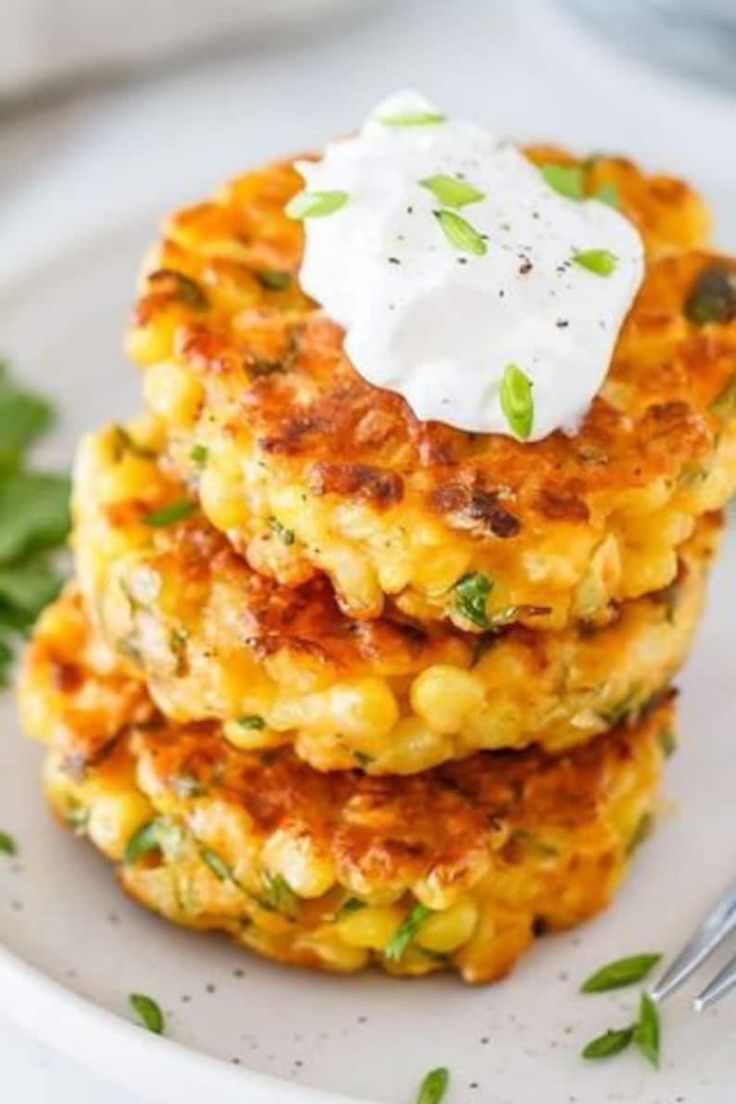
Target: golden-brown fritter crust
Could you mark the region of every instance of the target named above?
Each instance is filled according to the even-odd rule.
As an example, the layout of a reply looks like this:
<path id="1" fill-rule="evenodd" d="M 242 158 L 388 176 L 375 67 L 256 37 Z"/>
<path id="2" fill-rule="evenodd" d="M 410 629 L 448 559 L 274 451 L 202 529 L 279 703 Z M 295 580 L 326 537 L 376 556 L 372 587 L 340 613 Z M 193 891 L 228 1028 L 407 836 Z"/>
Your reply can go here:
<path id="1" fill-rule="evenodd" d="M 369 386 L 342 353 L 342 331 L 300 292 L 296 280 L 302 245 L 302 228 L 285 217 L 282 207 L 301 182 L 290 164 L 278 164 L 236 180 L 208 203 L 173 215 L 147 265 L 128 343 L 132 356 L 147 369 L 147 399 L 166 421 L 177 468 L 198 483 L 205 510 L 258 569 L 294 586 L 318 569 L 330 575 L 343 605 L 357 618 L 379 616 L 385 593 L 418 618 L 450 616 L 465 630 L 483 627 L 467 617 L 453 587 L 466 573 L 484 573 L 494 584 L 486 606 L 488 619 L 513 617 L 535 627 L 557 627 L 574 617 L 605 618 L 611 602 L 666 585 L 676 570 L 676 550 L 699 513 L 721 506 L 736 482 L 734 411 L 714 403 L 736 375 L 736 322 L 702 325 L 689 321 L 684 307 L 696 279 L 715 259 L 700 248 L 708 219 L 695 195 L 679 181 L 645 177 L 627 162 L 599 159 L 587 168 L 591 194 L 605 181 L 617 183 L 624 212 L 639 225 L 650 257 L 645 282 L 621 334 L 607 381 L 575 438 L 559 433 L 529 445 L 498 435 L 479 435 L 416 419 L 402 397 Z M 274 519 L 293 537 L 276 555 L 267 538 Z M 262 286 L 274 269 L 291 277 L 288 287 Z M 194 444 L 209 450 L 203 466 L 191 459 Z"/>
<path id="2" fill-rule="evenodd" d="M 39 735 L 52 738 L 45 770 L 45 793 L 57 813 L 118 864 L 123 886 L 142 902 L 185 927 L 224 929 L 245 946 L 282 961 L 350 973 L 373 961 L 394 974 L 419 974 L 450 967 L 470 982 L 490 981 L 506 973 L 538 932 L 577 924 L 606 905 L 618 885 L 631 850 L 653 810 L 658 779 L 672 719 L 671 702 L 663 700 L 634 728 L 620 729 L 558 758 L 538 752 L 485 753 L 408 778 L 371 777 L 357 771 L 328 775 L 311 770 L 286 749 L 247 753 L 229 745 L 216 724 L 174 725 L 159 716 L 121 729 L 117 739 L 91 742 L 83 729 L 77 744 L 66 720 Z M 39 677 L 25 675 L 20 692 L 28 700 L 49 696 L 49 704 L 26 701 L 26 716 L 51 716 L 65 706 L 45 667 Z M 33 673 L 35 654 L 59 628 L 49 621 L 38 630 L 29 661 Z M 94 697 L 95 670 L 85 674 Z M 60 747 L 52 741 L 65 728 Z"/>
<path id="3" fill-rule="evenodd" d="M 77 576 L 101 636 L 143 679 L 164 715 L 181 722 L 213 718 L 225 723 L 224 733 L 238 746 L 252 748 L 292 744 L 298 756 L 322 771 L 360 767 L 374 774 L 413 773 L 484 748 L 522 747 L 534 741 L 553 752 L 590 739 L 625 717 L 633 723 L 642 707 L 668 684 L 683 661 L 698 619 L 709 563 L 722 528 L 719 516 L 702 518 L 693 537 L 681 548 L 679 579 L 666 590 L 624 603 L 610 625 L 598 630 L 583 625 L 541 634 L 515 624 L 477 638 L 440 622 L 412 622 L 388 605 L 381 618 L 356 622 L 340 611 L 326 577 L 318 575 L 299 587 L 286 588 L 254 572 L 199 512 L 163 527 L 145 524 L 153 511 L 185 500 L 186 488 L 162 468 L 143 426 L 127 431 L 114 426 L 85 439 L 78 458 L 74 506 Z"/>
<path id="4" fill-rule="evenodd" d="M 84 763 L 94 762 L 126 725 L 145 721 L 153 715 L 154 708 L 145 687 L 138 678 L 127 673 L 118 656 L 101 638 L 93 636 L 78 591 L 70 585 L 59 599 L 46 609 L 36 624 L 33 641 L 28 649 L 23 666 L 18 698 L 22 728 L 60 749 L 68 748 L 70 756 Z"/>

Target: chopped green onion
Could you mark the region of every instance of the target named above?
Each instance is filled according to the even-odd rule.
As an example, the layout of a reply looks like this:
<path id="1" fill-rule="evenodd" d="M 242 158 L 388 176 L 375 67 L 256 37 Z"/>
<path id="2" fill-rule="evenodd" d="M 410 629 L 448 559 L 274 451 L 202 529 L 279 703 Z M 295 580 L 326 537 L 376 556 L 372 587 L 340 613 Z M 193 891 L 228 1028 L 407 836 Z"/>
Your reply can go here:
<path id="1" fill-rule="evenodd" d="M 433 911 L 420 902 L 414 905 L 387 943 L 384 949 L 384 955 L 387 959 L 395 961 L 400 960 L 404 952 L 413 939 L 421 925 Z"/>
<path id="2" fill-rule="evenodd" d="M 596 200 L 616 209 L 620 207 L 620 195 L 619 190 L 616 185 L 611 182 L 605 182 L 600 187 L 594 196 Z"/>
<path id="3" fill-rule="evenodd" d="M 4 831 L 0 831 L 0 854 L 6 855 L 11 857 L 16 855 L 18 850 L 16 842 L 11 835 Z"/>
<path id="4" fill-rule="evenodd" d="M 437 125 L 445 122 L 448 116 L 430 110 L 420 111 L 422 110 L 399 112 L 389 116 L 381 116 L 377 117 L 380 122 L 388 126 L 405 127 L 418 126 Z"/>
<path id="5" fill-rule="evenodd" d="M 449 1083 L 449 1071 L 445 1068 L 436 1068 L 426 1074 L 420 1086 L 416 1100 L 416 1104 L 439 1104 L 444 1099 Z"/>
<path id="6" fill-rule="evenodd" d="M 158 1004 L 150 997 L 144 994 L 133 993 L 129 995 L 129 1002 L 143 1025 L 154 1034 L 163 1034 L 165 1025 L 163 1014 Z"/>
<path id="7" fill-rule="evenodd" d="M 661 959 L 661 955 L 657 953 L 646 953 L 615 960 L 600 968 L 585 980 L 581 987 L 581 993 L 597 993 L 628 986 L 644 979 Z"/>
<path id="8" fill-rule="evenodd" d="M 229 867 L 217 852 L 205 846 L 201 848 L 200 854 L 203 860 L 212 872 L 220 881 L 225 882 L 232 880 L 232 874 Z"/>
<path id="9" fill-rule="evenodd" d="M 511 429 L 520 440 L 527 440 L 532 432 L 534 416 L 534 407 L 532 391 L 532 385 L 527 375 L 515 364 L 509 363 L 505 368 L 501 383 L 499 395 L 501 409 Z"/>
<path id="10" fill-rule="evenodd" d="M 192 446 L 189 456 L 193 463 L 200 467 L 204 466 L 207 462 L 209 449 L 207 447 L 201 444 L 196 444 Z"/>
<path id="11" fill-rule="evenodd" d="M 491 623 L 486 610 L 486 603 L 494 585 L 493 581 L 483 573 L 468 573 L 460 578 L 454 587 L 456 598 L 456 607 L 459 613 L 469 621 L 478 627 L 485 628 L 491 627 Z"/>
<path id="12" fill-rule="evenodd" d="M 600 1059 L 610 1057 L 619 1053 L 628 1047 L 634 1038 L 634 1028 L 630 1026 L 622 1029 L 610 1029 L 587 1044 L 582 1051 L 582 1056 L 587 1059 Z"/>
<path id="13" fill-rule="evenodd" d="M 634 1029 L 634 1040 L 645 1057 L 656 1069 L 659 1065 L 660 1043 L 660 1025 L 659 1012 L 656 1004 L 650 995 L 645 992 L 641 996 L 639 1014 L 639 1019 Z"/>
<path id="14" fill-rule="evenodd" d="M 247 730 L 263 730 L 266 726 L 266 722 L 262 716 L 253 714 L 243 715 L 237 719 L 237 724 L 241 727 Z"/>
<path id="15" fill-rule="evenodd" d="M 167 504 L 149 513 L 144 519 L 145 524 L 151 527 L 163 527 L 180 521 L 190 516 L 196 509 L 196 503 L 189 499 L 181 499 Z"/>
<path id="16" fill-rule="evenodd" d="M 161 818 L 155 818 L 145 824 L 139 829 L 134 834 L 128 841 L 124 851 L 123 860 L 126 865 L 134 864 L 142 855 L 160 849 L 161 840 L 160 831 L 162 824 Z"/>
<path id="17" fill-rule="evenodd" d="M 296 220 L 319 217 L 323 217 L 333 214 L 345 206 L 349 199 L 348 193 L 340 190 L 329 190 L 312 192 L 302 191 L 293 197 L 286 206 L 285 212 L 289 218 Z"/>
<path id="18" fill-rule="evenodd" d="M 262 874 L 262 880 L 265 892 L 261 902 L 264 908 L 287 915 L 293 915 L 298 906 L 298 898 L 289 884 L 281 874 L 275 874 L 265 870 Z"/>
<path id="19" fill-rule="evenodd" d="M 584 198 L 584 171 L 580 166 L 572 165 L 564 165 L 553 163 L 546 163 L 539 166 L 539 170 L 547 184 L 559 194 L 567 198 L 579 201 Z"/>
<path id="20" fill-rule="evenodd" d="M 470 223 L 454 211 L 442 209 L 433 212 L 450 244 L 460 251 L 478 256 L 486 255 L 488 245 L 482 235 L 472 227 Z"/>
<path id="21" fill-rule="evenodd" d="M 268 521 L 269 527 L 282 543 L 288 546 L 293 545 L 295 538 L 294 530 L 286 528 L 276 517 L 271 517 Z"/>
<path id="22" fill-rule="evenodd" d="M 618 257 L 608 249 L 601 248 L 582 251 L 574 253 L 572 259 L 576 264 L 597 275 L 603 277 L 611 275 L 618 264 Z"/>
<path id="23" fill-rule="evenodd" d="M 466 181 L 443 173 L 439 173 L 419 181 L 420 185 L 432 193 L 440 203 L 447 207 L 458 208 L 481 201 L 485 198 L 485 194 Z"/>
<path id="24" fill-rule="evenodd" d="M 283 290 L 290 286 L 293 278 L 289 272 L 274 270 L 262 270 L 255 273 L 256 278 L 261 286 L 269 290 Z"/>

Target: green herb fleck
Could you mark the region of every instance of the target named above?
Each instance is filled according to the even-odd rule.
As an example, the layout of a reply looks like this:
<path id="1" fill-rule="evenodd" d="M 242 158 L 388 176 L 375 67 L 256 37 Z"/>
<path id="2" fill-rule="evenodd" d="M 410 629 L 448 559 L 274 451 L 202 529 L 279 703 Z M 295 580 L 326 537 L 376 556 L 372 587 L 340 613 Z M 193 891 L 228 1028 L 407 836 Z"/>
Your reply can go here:
<path id="1" fill-rule="evenodd" d="M 610 1029 L 587 1044 L 582 1051 L 582 1056 L 587 1059 L 600 1059 L 610 1057 L 619 1053 L 630 1045 L 634 1037 L 634 1028 L 630 1026 L 622 1029 Z"/>
<path id="2" fill-rule="evenodd" d="M 400 960 L 406 949 L 412 941 L 422 924 L 433 911 L 419 901 L 411 909 L 403 921 L 390 938 L 384 949 L 384 956 L 388 959 L 394 961 Z"/>
<path id="3" fill-rule="evenodd" d="M 493 581 L 483 573 L 476 572 L 464 575 L 455 586 L 456 608 L 460 614 L 473 624 L 481 628 L 487 629 L 492 626 L 486 610 L 487 600 L 493 588 Z"/>
<path id="4" fill-rule="evenodd" d="M 613 273 L 618 263 L 618 258 L 612 251 L 603 248 L 574 252 L 572 259 L 576 264 L 601 277 L 607 277 Z"/>
<path id="5" fill-rule="evenodd" d="M 541 857 L 552 857 L 560 854 L 559 848 L 545 840 L 538 834 L 525 829 L 515 829 L 512 833 L 511 839 L 519 842 Z"/>
<path id="6" fill-rule="evenodd" d="M 634 1030 L 634 1040 L 644 1056 L 656 1069 L 659 1065 L 660 1043 L 660 1020 L 657 1005 L 649 994 L 642 993 L 640 1003 L 639 1018 Z"/>
<path id="7" fill-rule="evenodd" d="M 532 391 L 532 385 L 527 375 L 516 364 L 508 363 L 505 368 L 500 387 L 499 397 L 502 411 L 511 429 L 520 440 L 527 440 L 532 432 L 534 416 L 534 405 Z"/>
<path id="8" fill-rule="evenodd" d="M 626 850 L 627 856 L 631 856 L 640 846 L 644 842 L 651 836 L 654 825 L 654 818 L 652 812 L 645 812 L 640 817 L 633 833 L 628 843 Z"/>
<path id="9" fill-rule="evenodd" d="M 128 841 L 124 851 L 123 860 L 126 865 L 134 864 L 142 855 L 161 849 L 161 838 L 162 818 L 155 818 L 138 829 Z"/>
<path id="10" fill-rule="evenodd" d="M 353 749 L 352 755 L 361 768 L 365 768 L 371 765 L 375 761 L 375 757 L 359 749 Z"/>
<path id="11" fill-rule="evenodd" d="M 201 795 L 206 792 L 203 783 L 195 776 L 190 774 L 183 773 L 172 776 L 170 780 L 171 787 L 178 798 L 187 798 Z"/>
<path id="12" fill-rule="evenodd" d="M 190 458 L 195 465 L 199 467 L 205 466 L 208 458 L 209 451 L 207 447 L 198 443 L 193 445 L 190 451 Z"/>
<path id="13" fill-rule="evenodd" d="M 263 730 L 266 726 L 266 722 L 262 716 L 254 714 L 249 714 L 238 717 L 237 720 L 237 724 L 241 727 L 247 730 Z"/>
<path id="14" fill-rule="evenodd" d="M 611 207 L 618 209 L 620 206 L 620 195 L 619 190 L 616 185 L 611 182 L 604 182 L 595 194 L 594 198 L 603 203 Z"/>
<path id="15" fill-rule="evenodd" d="M 153 527 L 164 527 L 183 520 L 191 515 L 196 510 L 196 503 L 189 499 L 180 499 L 167 504 L 150 512 L 144 519 L 146 525 Z"/>
<path id="16" fill-rule="evenodd" d="M 188 639 L 188 633 L 186 629 L 179 627 L 175 627 L 170 630 L 169 637 L 170 648 L 174 661 L 174 676 L 178 678 L 186 676 L 189 672 Z"/>
<path id="17" fill-rule="evenodd" d="M 567 198 L 578 201 L 584 199 L 584 171 L 580 166 L 551 163 L 545 163 L 539 166 L 539 170 L 547 184 L 559 194 Z"/>
<path id="18" fill-rule="evenodd" d="M 443 173 L 439 173 L 419 181 L 420 185 L 430 191 L 443 206 L 458 209 L 464 206 L 481 201 L 485 198 L 485 193 L 476 188 L 466 181 Z"/>
<path id="19" fill-rule="evenodd" d="M 379 116 L 378 121 L 388 126 L 405 127 L 435 125 L 441 124 L 446 121 L 446 115 L 429 110 L 419 110 L 413 111 L 409 110 L 404 112 L 398 112 L 388 116 Z"/>
<path id="20" fill-rule="evenodd" d="M 671 726 L 667 725 L 658 730 L 657 739 L 664 756 L 667 758 L 671 757 L 677 746 L 674 732 Z"/>
<path id="21" fill-rule="evenodd" d="M 197 311 L 207 310 L 209 303 L 207 296 L 199 284 L 192 278 L 181 272 L 171 269 L 161 269 L 149 275 L 149 283 L 154 291 L 166 294 Z"/>
<path id="22" fill-rule="evenodd" d="M 728 323 L 736 317 L 736 269 L 727 266 L 722 262 L 714 262 L 702 270 L 691 286 L 684 305 L 684 312 L 689 321 L 697 325 L 703 325 L 709 323 Z"/>
<path id="23" fill-rule="evenodd" d="M 277 518 L 271 517 L 268 521 L 269 527 L 282 543 L 288 546 L 293 545 L 295 538 L 294 531 L 285 527 Z"/>
<path id="24" fill-rule="evenodd" d="M 280 874 L 275 874 L 264 870 L 261 875 L 264 888 L 264 894 L 260 902 L 266 910 L 274 911 L 289 916 L 295 915 L 298 905 L 298 898 L 284 877 Z"/>
<path id="25" fill-rule="evenodd" d="M 487 244 L 482 235 L 472 227 L 470 223 L 454 211 L 442 209 L 433 212 L 449 243 L 461 252 L 481 256 L 487 253 Z"/>
<path id="26" fill-rule="evenodd" d="M 446 1093 L 449 1083 L 449 1072 L 447 1068 L 440 1067 L 428 1072 L 421 1083 L 416 1099 L 416 1104 L 440 1104 Z"/>
<path id="27" fill-rule="evenodd" d="M 114 458 L 118 464 L 125 454 L 129 453 L 141 459 L 155 459 L 157 455 L 155 450 L 139 444 L 126 428 L 120 425 L 113 425 L 111 432 L 113 433 L 115 441 Z"/>
<path id="28" fill-rule="evenodd" d="M 18 851 L 17 845 L 13 837 L 6 832 L 0 830 L 0 854 L 8 856 L 15 856 Z"/>
<path id="29" fill-rule="evenodd" d="M 723 420 L 727 420 L 733 418 L 736 413 L 736 376 L 733 376 L 726 384 L 710 404 L 709 409 L 715 416 Z"/>
<path id="30" fill-rule="evenodd" d="M 129 1003 L 143 1025 L 154 1034 L 163 1034 L 165 1026 L 163 1014 L 159 1006 L 151 997 L 144 994 L 134 993 L 129 995 Z"/>
<path id="31" fill-rule="evenodd" d="M 599 969 L 585 980 L 581 987 L 581 993 L 596 993 L 624 987 L 637 983 L 646 977 L 660 960 L 662 955 L 656 953 L 645 953 L 619 959 L 611 962 Z"/>
<path id="32" fill-rule="evenodd" d="M 217 852 L 205 846 L 201 848 L 201 856 L 203 860 L 212 872 L 220 881 L 225 882 L 232 880 L 232 873 L 229 867 Z"/>
<path id="33" fill-rule="evenodd" d="M 89 811 L 83 807 L 78 805 L 73 805 L 66 810 L 66 822 L 75 832 L 80 833 L 85 829 L 89 820 Z"/>
<path id="34" fill-rule="evenodd" d="M 640 692 L 637 687 L 631 687 L 624 696 L 609 708 L 600 714 L 609 728 L 614 728 L 631 718 L 635 714 Z"/>
<path id="35" fill-rule="evenodd" d="M 331 215 L 346 205 L 349 199 L 348 193 L 340 190 L 332 190 L 330 191 L 300 192 L 291 199 L 285 208 L 285 212 L 288 217 L 295 220 L 300 220 Z"/>
<path id="36" fill-rule="evenodd" d="M 337 910 L 332 917 L 332 922 L 337 922 L 341 920 L 345 917 L 363 909 L 367 906 L 364 902 L 356 898 L 348 898 Z"/>
<path id="37" fill-rule="evenodd" d="M 263 288 L 269 290 L 283 290 L 289 287 L 292 283 L 293 279 L 290 273 L 284 271 L 272 270 L 262 270 L 255 273 L 256 278 Z"/>

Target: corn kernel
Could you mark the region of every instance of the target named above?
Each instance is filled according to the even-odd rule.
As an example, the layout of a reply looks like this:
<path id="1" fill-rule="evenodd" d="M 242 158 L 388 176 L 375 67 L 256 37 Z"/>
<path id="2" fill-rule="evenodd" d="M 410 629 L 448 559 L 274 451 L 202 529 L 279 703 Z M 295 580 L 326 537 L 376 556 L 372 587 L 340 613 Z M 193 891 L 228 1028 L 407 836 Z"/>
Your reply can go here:
<path id="1" fill-rule="evenodd" d="M 152 410 L 169 424 L 176 426 L 190 426 L 196 419 L 203 401 L 203 390 L 201 384 L 184 369 L 170 361 L 164 361 L 149 368 L 144 378 L 144 394 L 147 403 Z"/>
<path id="2" fill-rule="evenodd" d="M 452 740 L 446 736 L 431 729 L 421 718 L 408 716 L 401 719 L 392 730 L 387 744 L 378 757 L 377 767 L 383 772 L 394 774 L 411 774 L 426 770 L 444 761 L 452 756 L 454 749 Z"/>
<path id="3" fill-rule="evenodd" d="M 338 922 L 337 929 L 341 939 L 346 943 L 353 946 L 382 951 L 402 922 L 403 914 L 399 907 L 372 907 L 368 906 L 351 913 Z"/>
<path id="4" fill-rule="evenodd" d="M 447 665 L 435 665 L 424 670 L 414 681 L 411 688 L 411 702 L 415 711 L 434 731 L 451 734 L 459 731 L 466 716 L 481 707 L 485 692 L 480 681 L 472 674 L 464 670 Z"/>
<path id="5" fill-rule="evenodd" d="M 92 804 L 87 826 L 88 835 L 94 844 L 111 859 L 118 861 L 122 859 L 127 842 L 153 815 L 153 809 L 149 801 L 141 794 L 135 791 L 113 794 L 101 794 Z"/>
<path id="6" fill-rule="evenodd" d="M 437 954 L 451 953 L 466 942 L 472 935 L 478 920 L 478 907 L 470 898 L 464 898 L 448 909 L 434 913 L 425 919 L 419 927 L 414 940 L 422 948 Z"/>
<path id="7" fill-rule="evenodd" d="M 269 839 L 264 847 L 263 858 L 264 863 L 271 873 L 281 875 L 290 887 L 300 898 L 315 898 L 321 896 L 333 886 L 336 877 L 334 867 L 331 860 L 318 852 L 311 838 L 307 836 L 298 836 L 280 828 Z"/>

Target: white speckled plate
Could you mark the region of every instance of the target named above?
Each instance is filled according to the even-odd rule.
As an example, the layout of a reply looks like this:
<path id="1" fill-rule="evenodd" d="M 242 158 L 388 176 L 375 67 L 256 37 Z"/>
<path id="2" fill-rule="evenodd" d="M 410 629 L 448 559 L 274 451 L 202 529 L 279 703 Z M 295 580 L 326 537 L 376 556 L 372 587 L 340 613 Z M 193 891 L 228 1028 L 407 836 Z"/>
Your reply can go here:
<path id="1" fill-rule="evenodd" d="M 736 1098 L 736 999 L 700 1018 L 689 1010 L 693 986 L 664 1009 L 663 1069 L 655 1074 L 633 1052 L 609 1064 L 587 1065 L 578 1058 L 579 1046 L 595 1033 L 630 1019 L 635 993 L 580 997 L 575 986 L 594 966 L 625 953 L 657 949 L 669 955 L 677 948 L 706 904 L 736 872 L 736 788 L 732 763 L 736 701 L 736 541 L 731 540 L 716 571 L 708 614 L 692 661 L 682 681 L 682 748 L 668 770 L 667 802 L 656 837 L 645 845 L 619 899 L 607 914 L 571 935 L 541 940 L 511 978 L 493 987 L 472 990 L 447 977 L 404 982 L 373 976 L 335 978 L 282 968 L 250 957 L 219 938 L 185 933 L 152 917 L 121 897 L 109 868 L 89 846 L 55 827 L 38 794 L 39 749 L 20 738 L 9 696 L 0 707 L 0 826 L 20 841 L 18 860 L 0 859 L 0 989 L 4 1010 L 59 1048 L 162 1104 L 309 1102 L 355 1099 L 394 1104 L 408 1100 L 425 1070 L 442 1063 L 452 1070 L 450 1104 L 610 1104 L 724 1104 Z M 80 430 L 135 409 L 138 381 L 117 352 L 118 336 L 137 259 L 152 227 L 143 221 L 78 244 L 0 294 L 0 344 L 27 377 L 59 398 L 64 422 L 45 454 L 52 461 L 68 461 Z M 154 994 L 166 1011 L 170 1042 L 125 1024 L 129 991 Z"/>

